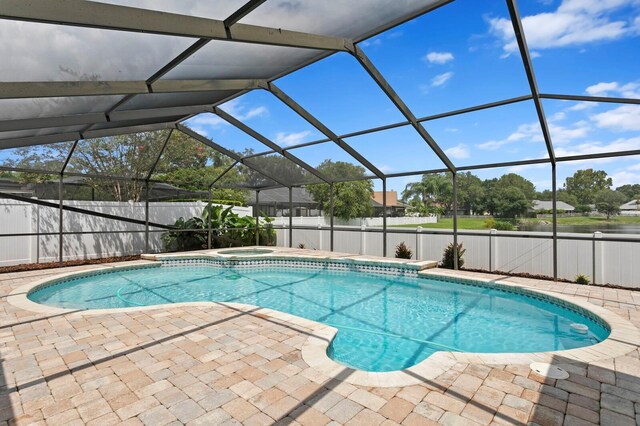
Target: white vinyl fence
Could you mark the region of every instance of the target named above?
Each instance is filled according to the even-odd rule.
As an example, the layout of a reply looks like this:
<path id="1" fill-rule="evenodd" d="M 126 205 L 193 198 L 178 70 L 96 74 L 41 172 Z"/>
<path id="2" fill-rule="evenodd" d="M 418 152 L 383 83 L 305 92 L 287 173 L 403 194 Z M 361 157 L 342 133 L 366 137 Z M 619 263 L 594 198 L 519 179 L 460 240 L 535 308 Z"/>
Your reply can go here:
<path id="1" fill-rule="evenodd" d="M 558 233 L 558 278 L 573 280 L 578 273 L 588 275 L 592 283 L 617 285 L 640 288 L 640 234 L 604 234 L 597 232 L 593 234 Z M 458 241 L 462 243 L 465 250 L 464 263 L 465 268 L 516 273 L 524 273 L 553 277 L 553 245 L 550 233 L 502 231 L 471 231 L 472 235 L 465 235 L 463 230 L 458 236 Z M 413 252 L 413 257 L 422 260 L 440 260 L 447 245 L 453 242 L 452 230 L 402 230 L 390 228 L 387 234 L 387 256 L 393 257 L 397 244 L 404 242 Z M 378 256 L 382 256 L 382 234 L 379 229 L 336 227 L 334 231 L 334 251 Z M 308 229 L 293 229 L 293 247 L 303 244 L 308 249 L 329 250 L 331 242 L 330 231 L 327 227 Z M 288 245 L 289 238 L 288 229 L 278 229 L 278 246 Z M 623 241 L 607 241 L 608 238 L 627 240 Z"/>
<path id="2" fill-rule="evenodd" d="M 39 233 L 49 233 L 53 235 L 0 237 L 0 266 L 27 263 L 39 263 L 57 261 L 59 254 L 59 209 L 0 198 L 0 234 Z M 63 211 L 63 232 L 82 232 L 82 234 L 65 234 L 63 240 L 63 260 L 84 259 L 139 254 L 145 250 L 145 226 L 73 212 Z M 195 216 L 200 216 L 205 206 L 204 202 L 150 202 L 149 207 L 149 222 L 161 224 L 173 224 L 180 217 L 189 218 Z M 145 202 L 64 201 L 65 205 L 127 218 L 145 221 Z M 150 227 L 149 242 L 150 252 L 162 251 L 159 228 Z M 242 216 L 252 215 L 252 207 L 234 207 L 233 211 Z"/>

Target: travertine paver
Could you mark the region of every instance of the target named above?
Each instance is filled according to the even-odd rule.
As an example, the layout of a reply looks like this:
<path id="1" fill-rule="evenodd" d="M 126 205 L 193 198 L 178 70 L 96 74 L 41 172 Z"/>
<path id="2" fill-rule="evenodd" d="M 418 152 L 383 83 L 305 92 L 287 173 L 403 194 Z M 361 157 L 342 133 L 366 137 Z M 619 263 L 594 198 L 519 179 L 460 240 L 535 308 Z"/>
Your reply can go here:
<path id="1" fill-rule="evenodd" d="M 15 288 L 63 271 L 51 270 L 0 275 L 0 424 L 152 424 L 237 424 L 262 425 L 271 423 L 314 425 L 342 423 L 351 425 L 506 424 L 575 425 L 634 425 L 640 421 L 640 352 L 638 348 L 625 356 L 588 363 L 558 358 L 554 361 L 564 365 L 571 374 L 568 380 L 543 379 L 523 364 L 481 364 L 458 362 L 434 379 L 403 387 L 371 387 L 354 385 L 314 370 L 302 359 L 301 348 L 313 330 L 272 316 L 222 305 L 166 307 L 151 310 L 105 313 L 90 315 L 71 314 L 48 315 L 17 308 L 6 302 L 6 296 Z M 533 288 L 571 295 L 605 308 L 640 327 L 640 292 L 529 280 L 519 280 Z M 89 270 L 98 266 L 67 268 L 67 270 Z"/>

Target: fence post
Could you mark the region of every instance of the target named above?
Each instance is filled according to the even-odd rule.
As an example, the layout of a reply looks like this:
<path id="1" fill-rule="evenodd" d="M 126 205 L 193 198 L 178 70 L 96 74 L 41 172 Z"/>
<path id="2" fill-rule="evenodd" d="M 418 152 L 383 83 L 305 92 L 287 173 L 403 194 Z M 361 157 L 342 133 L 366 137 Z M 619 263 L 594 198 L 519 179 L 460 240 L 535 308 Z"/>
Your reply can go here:
<path id="1" fill-rule="evenodd" d="M 592 278 L 593 284 L 599 283 L 604 285 L 604 274 L 603 247 L 603 242 L 597 240 L 601 240 L 603 236 L 602 232 L 597 231 L 593 233 L 592 252 L 593 256 L 592 263 L 593 270 L 592 271 Z"/>
<path id="2" fill-rule="evenodd" d="M 317 225 L 318 231 L 318 250 L 322 250 L 322 225 L 320 224 Z"/>
<path id="3" fill-rule="evenodd" d="M 497 243 L 496 239 L 497 231 L 496 229 L 491 229 L 489 235 L 489 271 L 492 272 L 497 269 Z"/>
<path id="4" fill-rule="evenodd" d="M 416 245 L 415 243 L 416 251 L 416 257 L 415 255 L 416 260 L 421 260 L 420 256 L 422 255 L 422 249 L 421 245 L 422 241 L 421 235 L 423 227 L 418 226 L 416 229 Z"/>
<path id="5" fill-rule="evenodd" d="M 360 230 L 361 228 L 360 236 L 361 234 L 361 245 L 360 254 L 363 255 L 365 254 L 366 248 L 365 250 L 366 244 L 366 227 L 365 225 L 361 225 Z"/>

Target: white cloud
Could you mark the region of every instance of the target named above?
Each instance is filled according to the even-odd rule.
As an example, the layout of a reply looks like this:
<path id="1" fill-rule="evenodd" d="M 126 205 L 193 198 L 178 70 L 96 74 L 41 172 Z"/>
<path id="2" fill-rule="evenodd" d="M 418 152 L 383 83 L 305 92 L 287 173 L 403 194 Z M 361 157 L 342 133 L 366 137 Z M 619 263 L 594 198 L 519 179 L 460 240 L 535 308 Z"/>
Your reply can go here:
<path id="1" fill-rule="evenodd" d="M 308 131 L 302 131 L 300 132 L 289 133 L 287 132 L 278 132 L 276 135 L 275 141 L 279 146 L 287 147 L 297 145 L 305 142 L 314 132 Z"/>
<path id="2" fill-rule="evenodd" d="M 252 118 L 265 116 L 269 113 L 268 109 L 264 106 L 249 107 L 243 104 L 240 98 L 236 98 L 220 106 L 224 111 L 241 121 L 248 120 Z M 186 125 L 195 131 L 210 137 L 212 136 L 211 130 L 219 128 L 230 124 L 215 114 L 209 113 L 202 113 L 184 122 Z"/>
<path id="3" fill-rule="evenodd" d="M 504 139 L 500 140 L 492 140 L 476 145 L 479 149 L 492 151 L 497 150 L 506 145 L 523 140 L 528 140 L 534 142 L 539 142 L 544 140 L 540 128 L 539 123 L 535 122 L 520 125 L 516 130 Z"/>
<path id="4" fill-rule="evenodd" d="M 449 52 L 429 52 L 424 58 L 427 62 L 434 64 L 444 64 L 453 60 L 454 60 L 454 55 Z"/>
<path id="5" fill-rule="evenodd" d="M 573 127 L 568 127 L 557 125 L 553 123 L 549 123 L 549 131 L 554 144 L 563 144 L 579 138 L 583 138 L 589 135 L 591 128 L 586 121 L 580 121 L 573 123 Z"/>
<path id="6" fill-rule="evenodd" d="M 637 4 L 637 0 L 563 0 L 555 11 L 522 17 L 522 22 L 526 35 L 528 47 L 534 50 L 583 45 L 588 43 L 614 40 L 637 33 L 636 24 L 623 20 L 614 20 L 610 17 L 610 13 L 625 6 Z M 505 18 L 493 18 L 489 20 L 490 32 L 503 43 L 504 57 L 519 51 L 511 21 Z"/>
<path id="7" fill-rule="evenodd" d="M 454 73 L 452 72 L 445 72 L 447 73 L 440 74 L 434 77 L 431 81 L 431 85 L 434 87 L 438 87 L 443 85 L 453 77 Z"/>
<path id="8" fill-rule="evenodd" d="M 209 113 L 202 113 L 186 121 L 184 124 L 196 132 L 209 137 L 212 135 L 211 129 L 216 129 L 224 125 L 227 125 L 228 123 L 215 114 Z"/>
<path id="9" fill-rule="evenodd" d="M 615 90 L 619 87 L 617 82 L 601 82 L 594 85 L 590 86 L 585 89 L 586 93 L 593 96 L 606 96 L 610 90 Z"/>
<path id="10" fill-rule="evenodd" d="M 567 108 L 567 110 L 572 111 L 580 111 L 592 108 L 598 105 L 598 103 L 596 102 L 592 102 L 582 101 L 584 102 L 579 102 L 574 105 L 571 107 Z"/>
<path id="11" fill-rule="evenodd" d="M 592 115 L 590 118 L 595 122 L 598 127 L 610 129 L 614 131 L 640 131 L 640 105 L 624 105 L 611 110 L 597 114 Z"/>
<path id="12" fill-rule="evenodd" d="M 640 83 L 634 82 L 623 84 L 616 82 L 601 82 L 586 88 L 586 93 L 592 96 L 609 96 L 613 94 L 618 96 L 630 98 L 640 98 Z"/>
<path id="13" fill-rule="evenodd" d="M 220 108 L 237 119 L 241 121 L 247 120 L 256 117 L 263 117 L 268 115 L 269 111 L 267 107 L 263 106 L 248 107 L 247 105 L 242 102 L 241 98 L 236 98 L 220 106 Z"/>
<path id="14" fill-rule="evenodd" d="M 639 163 L 631 166 L 627 168 L 628 170 L 639 171 L 640 171 L 640 161 Z"/>
<path id="15" fill-rule="evenodd" d="M 611 142 L 605 143 L 598 141 L 591 141 L 569 147 L 556 147 L 555 152 L 556 156 L 560 157 L 609 152 L 614 152 L 632 150 L 638 149 L 640 145 L 640 137 L 635 137 L 633 138 L 621 138 Z"/>
<path id="16" fill-rule="evenodd" d="M 611 174 L 611 176 L 614 188 L 624 185 L 629 184 L 637 184 L 640 180 L 640 173 L 636 173 L 625 171 L 620 171 L 615 173 Z"/>
<path id="17" fill-rule="evenodd" d="M 470 153 L 466 144 L 459 144 L 455 146 L 450 148 L 449 148 L 444 151 L 446 155 L 454 159 L 464 159 L 469 158 Z"/>

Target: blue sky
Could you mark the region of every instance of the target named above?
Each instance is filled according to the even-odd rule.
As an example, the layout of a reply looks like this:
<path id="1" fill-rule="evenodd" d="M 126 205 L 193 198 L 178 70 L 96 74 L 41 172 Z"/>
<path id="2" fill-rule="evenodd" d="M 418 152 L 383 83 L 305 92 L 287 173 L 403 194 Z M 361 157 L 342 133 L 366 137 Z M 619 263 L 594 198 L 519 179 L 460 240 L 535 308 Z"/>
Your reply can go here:
<path id="1" fill-rule="evenodd" d="M 361 43 L 361 47 L 418 117 L 528 94 L 528 86 L 504 0 L 458 0 L 437 10 Z M 640 0 L 520 0 L 519 5 L 540 91 L 549 93 L 640 98 Z M 277 85 L 339 135 L 372 127 L 403 121 L 403 117 L 355 60 L 347 54 L 339 53 L 276 81 Z M 425 122 L 424 126 L 457 166 L 548 157 L 532 100 L 494 109 Z M 544 100 L 544 105 L 557 156 L 635 149 L 640 149 L 640 106 Z M 224 105 L 224 109 L 282 146 L 291 146 L 324 137 L 266 91 L 254 91 Z M 345 140 L 386 173 L 442 168 L 442 164 L 412 128 L 405 127 Z M 558 165 L 558 180 L 560 184 L 578 169 L 590 167 L 606 170 L 614 179 L 614 186 L 640 182 L 640 162 L 638 156 Z M 195 117 L 188 124 L 226 147 L 241 151 L 248 148 L 258 152 L 266 149 L 212 115 Z M 514 171 L 533 181 L 540 190 L 550 188 L 551 172 L 548 165 L 476 171 L 483 179 Z M 326 158 L 357 162 L 331 143 L 291 151 L 314 166 Z M 391 179 L 388 187 L 401 191 L 408 182 L 417 178 Z"/>

